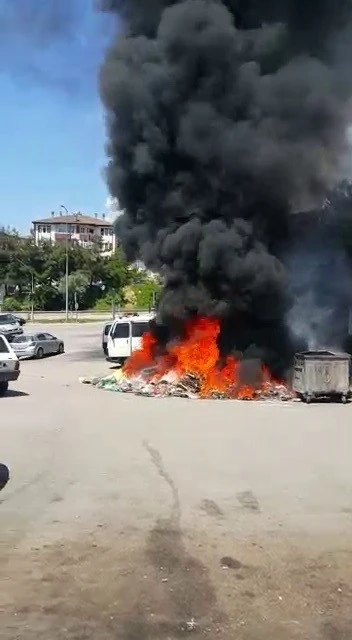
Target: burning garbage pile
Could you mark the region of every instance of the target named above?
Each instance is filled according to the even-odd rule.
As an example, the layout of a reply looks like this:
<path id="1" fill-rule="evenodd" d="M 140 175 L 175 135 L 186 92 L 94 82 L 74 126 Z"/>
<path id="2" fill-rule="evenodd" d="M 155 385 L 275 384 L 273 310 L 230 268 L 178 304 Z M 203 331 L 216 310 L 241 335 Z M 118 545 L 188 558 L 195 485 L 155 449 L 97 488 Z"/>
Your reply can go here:
<path id="1" fill-rule="evenodd" d="M 190 398 L 234 399 L 243 400 L 270 399 L 290 400 L 294 395 L 285 385 L 273 379 L 268 369 L 257 362 L 245 363 L 233 356 L 227 356 L 222 364 L 217 343 L 221 325 L 216 319 L 198 318 L 186 322 L 184 338 L 168 345 L 166 353 L 156 356 L 158 348 L 157 339 L 152 333 L 145 333 L 142 339 L 142 347 L 134 352 L 122 370 L 111 376 L 96 380 L 96 386 L 110 390 L 148 396 L 170 396 Z"/>

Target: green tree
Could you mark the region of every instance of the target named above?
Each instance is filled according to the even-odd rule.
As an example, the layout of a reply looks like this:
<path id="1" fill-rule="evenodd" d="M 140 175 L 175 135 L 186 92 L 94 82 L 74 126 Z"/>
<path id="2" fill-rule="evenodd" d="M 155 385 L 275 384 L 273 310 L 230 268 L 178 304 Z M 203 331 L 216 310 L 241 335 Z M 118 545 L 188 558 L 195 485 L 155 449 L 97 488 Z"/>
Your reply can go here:
<path id="1" fill-rule="evenodd" d="M 20 240 L 17 232 L 1 226 L 0 231 L 0 284 L 5 284 L 5 293 L 8 295 L 11 282 L 11 262 L 12 258 L 18 251 Z"/>
<path id="2" fill-rule="evenodd" d="M 113 304 L 119 305 L 123 303 L 123 289 L 130 281 L 130 276 L 127 263 L 123 254 L 119 247 L 110 257 L 105 259 L 103 276 L 102 279 L 102 285 L 105 296 L 109 295 Z"/>
<path id="3" fill-rule="evenodd" d="M 72 305 L 76 299 L 77 302 L 81 302 L 89 286 L 89 275 L 82 271 L 76 271 L 68 275 L 68 288 L 69 300 Z M 60 281 L 59 286 L 59 290 L 62 296 L 64 297 L 66 293 L 66 277 L 62 277 Z"/>
<path id="4" fill-rule="evenodd" d="M 89 282 L 90 286 L 99 285 L 102 283 L 105 272 L 105 267 L 107 258 L 104 258 L 101 254 L 100 244 L 95 241 L 89 249 L 77 247 L 76 260 L 76 269 L 83 271 L 89 276 Z"/>
<path id="5" fill-rule="evenodd" d="M 49 242 L 42 242 L 37 247 L 32 236 L 23 240 L 15 230 L 1 228 L 0 233 L 0 284 L 5 284 L 6 307 L 16 309 L 20 308 L 27 309 L 31 307 L 33 287 L 33 301 L 35 309 L 50 310 L 63 309 L 65 298 L 66 246 L 63 242 L 53 245 Z M 101 255 L 100 243 L 96 242 L 88 249 L 70 243 L 68 247 L 69 287 L 70 303 L 72 304 L 76 293 L 81 309 L 98 305 L 102 308 L 109 308 L 114 305 L 121 305 L 125 303 L 124 294 L 126 287 L 132 287 L 136 306 L 147 308 L 152 293 L 157 287 L 148 274 L 128 265 L 120 246 L 109 258 Z"/>
<path id="6" fill-rule="evenodd" d="M 154 280 L 150 279 L 141 284 L 135 284 L 130 287 L 133 291 L 135 295 L 135 304 L 136 308 L 141 309 L 150 309 L 153 305 L 153 296 L 154 294 L 158 295 L 161 290 L 161 285 Z"/>
<path id="7" fill-rule="evenodd" d="M 105 259 L 103 281 L 106 288 L 112 291 L 120 291 L 130 280 L 130 276 L 127 262 L 121 249 L 118 247 L 114 253 L 109 257 Z"/>

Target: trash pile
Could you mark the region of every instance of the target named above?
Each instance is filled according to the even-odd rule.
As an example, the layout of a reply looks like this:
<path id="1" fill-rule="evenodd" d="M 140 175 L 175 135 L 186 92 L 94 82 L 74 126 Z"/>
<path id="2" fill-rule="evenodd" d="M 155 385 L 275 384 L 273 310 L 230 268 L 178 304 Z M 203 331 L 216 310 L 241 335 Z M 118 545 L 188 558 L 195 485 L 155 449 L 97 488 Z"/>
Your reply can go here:
<path id="1" fill-rule="evenodd" d="M 214 399 L 268 400 L 288 401 L 294 399 L 295 394 L 283 384 L 272 382 L 267 382 L 257 389 L 227 389 L 223 392 L 215 389 L 208 391 L 206 395 L 201 393 L 202 381 L 200 377 L 191 372 L 179 378 L 172 370 L 159 379 L 151 367 L 134 376 L 127 376 L 122 369 L 118 369 L 111 375 L 102 377 L 80 378 L 80 382 L 84 384 L 91 384 L 97 388 L 115 392 L 126 393 L 150 397 L 175 397 L 193 399 L 203 398 Z"/>
<path id="2" fill-rule="evenodd" d="M 160 345 L 156 336 L 150 330 L 142 335 L 140 348 L 134 350 L 122 369 L 118 369 L 111 376 L 89 379 L 80 379 L 84 383 L 89 383 L 99 388 L 117 392 L 154 397 L 171 397 L 213 399 L 265 400 L 287 401 L 295 397 L 292 391 L 283 384 L 274 379 L 267 367 L 258 359 L 244 360 L 234 355 L 222 356 L 217 343 L 220 332 L 220 323 L 218 319 L 196 317 L 186 321 L 182 338 Z"/>
<path id="3" fill-rule="evenodd" d="M 149 369 L 145 370 L 133 377 L 129 377 L 124 374 L 122 369 L 119 369 L 111 375 L 105 377 L 81 378 L 79 381 L 84 384 L 91 384 L 98 388 L 116 392 L 153 397 L 168 397 L 172 396 L 176 397 L 193 398 L 198 397 L 200 385 L 194 376 L 190 375 L 180 380 L 176 380 L 176 376 L 168 374 L 159 380 L 154 380 Z"/>

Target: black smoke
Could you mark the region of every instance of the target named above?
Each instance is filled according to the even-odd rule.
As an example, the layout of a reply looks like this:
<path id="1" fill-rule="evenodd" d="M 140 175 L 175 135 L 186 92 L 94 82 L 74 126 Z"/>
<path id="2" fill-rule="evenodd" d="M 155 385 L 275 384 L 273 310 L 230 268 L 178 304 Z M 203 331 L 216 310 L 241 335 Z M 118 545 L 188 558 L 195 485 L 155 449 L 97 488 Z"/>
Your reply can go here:
<path id="1" fill-rule="evenodd" d="M 352 264 L 350 247 L 352 228 L 351 208 L 348 222 L 344 217 L 342 208 L 331 201 L 326 203 L 321 211 L 311 211 L 297 216 L 297 234 L 286 256 L 286 262 L 291 290 L 293 295 L 293 302 L 287 316 L 288 325 L 294 337 L 305 342 L 305 346 L 312 350 L 320 349 L 339 350 L 346 348 L 346 340 L 349 328 L 349 311 L 352 307 L 352 283 L 351 268 Z M 304 236 L 298 236 L 303 224 L 305 231 Z"/>
<path id="2" fill-rule="evenodd" d="M 292 302 L 289 281 L 284 259 L 291 241 L 291 220 L 297 211 L 321 205 L 327 192 L 341 175 L 348 147 L 347 136 L 351 90 L 351 2 L 346 0 L 193 0 L 175 1 L 103 0 L 103 8 L 123 23 L 105 58 L 100 77 L 101 96 L 106 110 L 109 137 L 107 179 L 111 194 L 118 198 L 125 212 L 119 220 L 117 231 L 129 260 L 142 259 L 149 268 L 162 274 L 165 285 L 159 308 L 159 321 L 175 328 L 193 314 L 220 317 L 222 324 L 220 343 L 223 354 L 237 350 L 260 354 L 275 370 L 284 367 L 295 346 L 285 318 Z"/>

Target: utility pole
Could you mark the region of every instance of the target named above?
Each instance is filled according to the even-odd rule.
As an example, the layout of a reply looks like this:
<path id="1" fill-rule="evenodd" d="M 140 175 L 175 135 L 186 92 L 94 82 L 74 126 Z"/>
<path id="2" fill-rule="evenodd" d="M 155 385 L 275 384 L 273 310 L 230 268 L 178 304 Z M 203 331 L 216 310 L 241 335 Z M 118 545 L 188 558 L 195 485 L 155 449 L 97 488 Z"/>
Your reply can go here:
<path id="1" fill-rule="evenodd" d="M 2 309 L 2 307 L 5 295 L 5 284 L 0 284 L 0 312 Z"/>
<path id="2" fill-rule="evenodd" d="M 34 320 L 34 272 L 35 271 L 31 270 L 31 321 L 33 324 Z"/>
<path id="3" fill-rule="evenodd" d="M 69 317 L 69 278 L 68 280 L 69 272 L 69 265 L 68 242 L 68 233 L 69 225 L 66 221 L 66 230 L 65 253 L 66 262 L 65 267 L 65 314 L 66 322 L 68 321 Z M 63 208 L 65 211 L 67 216 L 69 215 L 68 208 L 64 205 L 60 205 L 60 208 Z"/>

